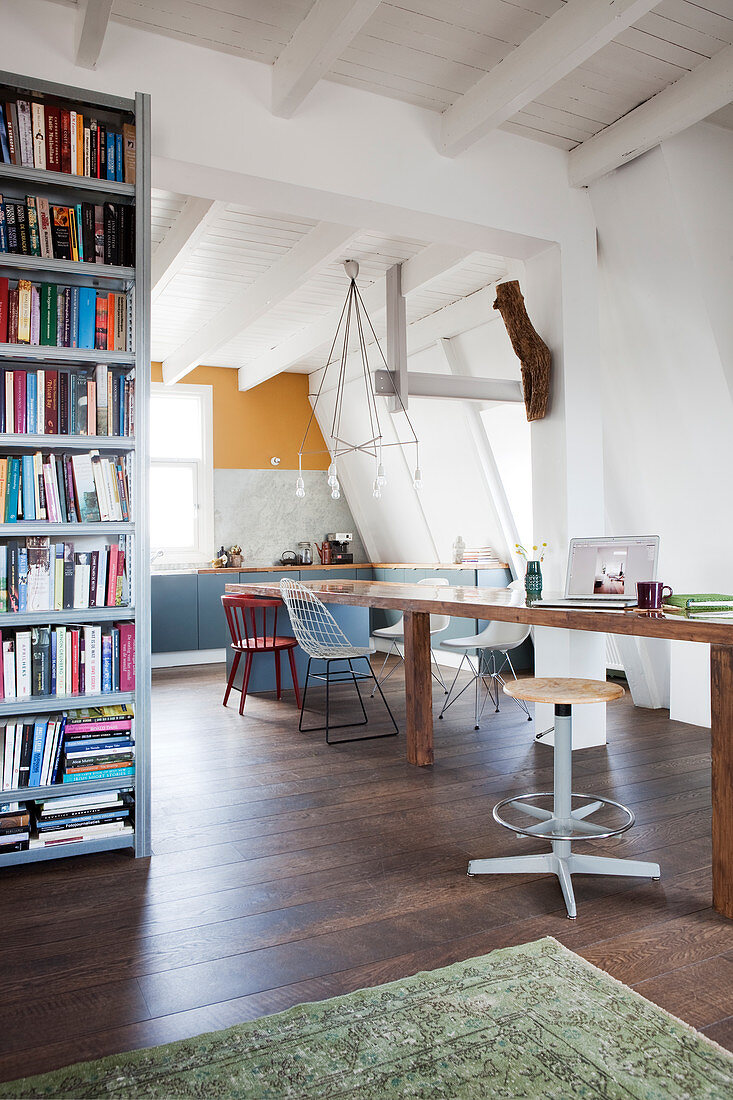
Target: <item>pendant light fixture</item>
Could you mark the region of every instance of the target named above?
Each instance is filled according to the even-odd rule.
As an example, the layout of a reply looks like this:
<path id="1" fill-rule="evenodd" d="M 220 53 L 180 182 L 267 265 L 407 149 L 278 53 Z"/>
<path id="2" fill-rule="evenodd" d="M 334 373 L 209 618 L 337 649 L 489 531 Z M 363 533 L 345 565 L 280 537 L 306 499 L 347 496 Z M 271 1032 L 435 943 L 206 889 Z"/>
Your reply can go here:
<path id="1" fill-rule="evenodd" d="M 305 486 L 302 471 L 303 456 L 328 453 L 330 457 L 327 480 L 332 499 L 340 499 L 338 464 L 345 454 L 360 452 L 373 457 L 375 474 L 371 490 L 375 499 L 380 499 L 387 484 L 383 452 L 392 447 L 415 446 L 413 485 L 416 490 L 422 489 L 422 476 L 419 463 L 419 440 L 399 394 L 392 384 L 397 407 L 395 411 L 403 413 L 409 430 L 409 438 L 390 442 L 384 441 L 367 349 L 367 337 L 370 332 L 382 367 L 392 376 L 356 283 L 359 267 L 356 260 L 347 260 L 343 265 L 350 284 L 298 455 L 299 471 L 296 483 L 296 497 L 305 498 Z M 360 401 L 364 437 L 360 443 L 344 437 L 346 430 L 342 426 L 347 379 L 346 374 L 349 351 L 357 348 L 361 367 L 355 375 L 354 395 L 350 402 Z M 316 450 L 306 450 L 312 426 L 332 366 L 337 367 L 336 392 L 329 436 L 322 430 L 327 446 Z M 340 340 L 340 354 L 337 360 L 333 357 Z"/>

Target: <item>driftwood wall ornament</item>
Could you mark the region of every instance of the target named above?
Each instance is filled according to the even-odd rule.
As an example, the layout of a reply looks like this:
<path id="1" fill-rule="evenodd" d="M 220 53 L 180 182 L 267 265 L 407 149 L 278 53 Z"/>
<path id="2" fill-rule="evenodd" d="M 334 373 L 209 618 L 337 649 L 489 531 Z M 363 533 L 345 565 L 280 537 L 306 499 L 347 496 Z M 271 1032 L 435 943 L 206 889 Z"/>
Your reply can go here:
<path id="1" fill-rule="evenodd" d="M 500 312 L 515 352 L 520 360 L 525 405 L 528 422 L 545 417 L 549 395 L 550 384 L 551 354 L 547 346 L 535 330 L 528 316 L 519 283 L 517 280 L 498 284 L 496 288 L 496 299 L 492 307 Z"/>

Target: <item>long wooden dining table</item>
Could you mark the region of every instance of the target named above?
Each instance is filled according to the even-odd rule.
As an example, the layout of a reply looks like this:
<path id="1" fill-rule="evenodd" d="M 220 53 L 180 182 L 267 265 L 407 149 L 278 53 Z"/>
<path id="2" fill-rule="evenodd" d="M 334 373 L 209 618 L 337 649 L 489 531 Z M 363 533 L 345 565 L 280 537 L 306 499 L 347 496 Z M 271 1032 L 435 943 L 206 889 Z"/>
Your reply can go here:
<path id="1" fill-rule="evenodd" d="M 497 620 L 536 626 L 685 641 L 711 645 L 711 727 L 713 907 L 733 920 L 733 619 L 693 619 L 661 612 L 641 613 L 635 610 L 550 608 L 527 605 L 520 591 L 504 589 L 364 581 L 322 581 L 303 582 L 326 603 L 365 606 L 403 612 L 404 624 L 407 761 L 424 767 L 434 763 L 430 638 L 430 614 L 440 614 L 480 620 Z M 226 592 L 279 597 L 279 583 L 227 583 Z"/>

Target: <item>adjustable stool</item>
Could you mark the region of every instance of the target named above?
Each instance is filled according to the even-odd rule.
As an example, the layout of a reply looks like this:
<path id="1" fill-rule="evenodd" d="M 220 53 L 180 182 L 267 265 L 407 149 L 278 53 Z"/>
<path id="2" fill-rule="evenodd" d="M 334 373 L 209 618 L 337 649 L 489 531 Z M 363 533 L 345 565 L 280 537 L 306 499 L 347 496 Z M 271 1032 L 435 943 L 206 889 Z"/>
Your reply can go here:
<path id="1" fill-rule="evenodd" d="M 660 878 L 659 864 L 634 860 L 575 854 L 571 849 L 571 842 L 619 835 L 634 825 L 635 817 L 630 809 L 611 799 L 572 792 L 572 738 L 571 705 L 599 702 L 608 702 L 623 695 L 625 690 L 619 685 L 596 680 L 569 678 L 531 678 L 508 683 L 504 687 L 505 693 L 517 699 L 554 704 L 554 791 L 510 797 L 501 801 L 493 808 L 493 817 L 501 825 L 522 836 L 537 837 L 551 841 L 552 853 L 510 857 L 470 860 L 468 868 L 468 876 L 483 874 L 553 873 L 558 876 L 570 919 L 577 916 L 571 877 L 573 873 Z M 620 827 L 610 829 L 586 819 L 604 806 L 616 807 L 626 818 Z M 535 819 L 536 823 L 525 828 L 505 820 L 500 813 L 504 807 L 511 807 Z M 552 811 L 534 804 L 532 799 L 553 797 Z M 573 808 L 574 800 L 581 804 Z"/>

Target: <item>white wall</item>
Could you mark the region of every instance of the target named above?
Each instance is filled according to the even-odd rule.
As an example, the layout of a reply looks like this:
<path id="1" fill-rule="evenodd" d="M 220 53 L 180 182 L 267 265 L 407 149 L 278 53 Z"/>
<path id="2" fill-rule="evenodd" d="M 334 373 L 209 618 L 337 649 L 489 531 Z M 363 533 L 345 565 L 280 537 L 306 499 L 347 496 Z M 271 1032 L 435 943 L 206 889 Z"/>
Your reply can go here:
<path id="1" fill-rule="evenodd" d="M 601 282 L 601 332 L 606 493 L 609 533 L 658 533 L 661 537 L 659 577 L 680 592 L 731 591 L 729 549 L 733 542 L 733 515 L 728 488 L 733 461 L 731 378 L 733 372 L 731 314 L 733 295 L 733 133 L 702 124 L 592 185 L 591 196 L 598 227 Z M 673 718 L 709 725 L 709 688 L 706 647 L 679 642 L 671 647 L 670 705 Z"/>

